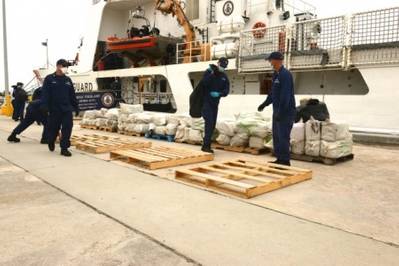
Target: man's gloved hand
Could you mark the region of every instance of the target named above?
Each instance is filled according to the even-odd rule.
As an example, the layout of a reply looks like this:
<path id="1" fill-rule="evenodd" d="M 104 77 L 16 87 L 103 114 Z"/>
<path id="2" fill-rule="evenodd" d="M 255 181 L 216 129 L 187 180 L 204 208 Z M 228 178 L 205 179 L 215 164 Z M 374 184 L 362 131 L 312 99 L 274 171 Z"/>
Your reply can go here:
<path id="1" fill-rule="evenodd" d="M 211 91 L 210 93 L 211 97 L 215 98 L 219 98 L 220 97 L 220 93 L 216 91 Z"/>
<path id="2" fill-rule="evenodd" d="M 75 110 L 75 116 L 78 117 L 80 113 L 78 109 L 76 112 Z"/>
<path id="3" fill-rule="evenodd" d="M 259 104 L 258 111 L 258 112 L 262 112 L 266 106 L 263 102 L 260 106 Z"/>

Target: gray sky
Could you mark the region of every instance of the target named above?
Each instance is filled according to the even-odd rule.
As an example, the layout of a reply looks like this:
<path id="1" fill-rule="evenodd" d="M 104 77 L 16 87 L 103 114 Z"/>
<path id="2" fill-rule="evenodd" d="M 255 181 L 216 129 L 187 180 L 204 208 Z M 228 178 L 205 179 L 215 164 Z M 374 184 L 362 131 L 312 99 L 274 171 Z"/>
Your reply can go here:
<path id="1" fill-rule="evenodd" d="M 6 0 L 7 4 L 7 15 L 9 58 L 10 84 L 14 84 L 18 81 L 27 82 L 33 77 L 32 69 L 44 66 L 46 61 L 45 48 L 41 44 L 47 37 L 49 41 L 50 62 L 54 64 L 57 59 L 63 57 L 67 59 L 73 59 L 75 56 L 80 37 L 84 35 L 88 10 L 91 6 L 92 0 Z M 322 0 L 306 0 L 317 7 L 319 18 L 387 7 L 399 6 L 398 0 L 336 0 L 332 1 Z M 4 91 L 3 84 L 3 58 L 2 53 L 3 49 L 1 41 L 0 48 L 0 91 Z"/>

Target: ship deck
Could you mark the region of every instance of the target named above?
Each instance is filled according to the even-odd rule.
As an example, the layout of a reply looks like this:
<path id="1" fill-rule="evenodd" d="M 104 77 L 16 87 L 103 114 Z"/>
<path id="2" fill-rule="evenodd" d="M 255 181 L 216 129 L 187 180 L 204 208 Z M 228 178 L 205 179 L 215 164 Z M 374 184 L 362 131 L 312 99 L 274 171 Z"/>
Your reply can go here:
<path id="1" fill-rule="evenodd" d="M 174 179 L 174 170 L 188 166 L 151 171 L 145 170 L 117 161 L 109 161 L 107 155 L 95 155 L 73 149 L 73 158 L 60 157 L 58 148 L 54 154 L 48 152 L 47 147 L 38 143 L 41 127 L 34 125 L 24 133 L 20 144 L 8 144 L 5 140 L 16 123 L 5 117 L 0 117 L 0 227 L 11 229 L 0 232 L 3 240 L 0 246 L 0 264 L 24 262 L 36 263 L 43 262 L 43 256 L 54 254 L 49 260 L 50 264 L 68 264 L 68 254 L 75 252 L 77 257 L 95 257 L 111 239 L 118 243 L 127 239 L 120 231 L 112 236 L 104 232 L 110 228 L 98 217 L 80 216 L 83 207 L 101 214 L 101 218 L 139 236 L 147 252 L 128 245 L 111 245 L 110 255 L 120 256 L 121 250 L 130 249 L 131 254 L 124 253 L 124 259 L 129 256 L 133 259 L 150 253 L 165 258 L 163 265 L 205 264 L 209 265 L 331 265 L 362 265 L 397 265 L 399 257 L 399 150 L 397 146 L 376 146 L 354 145 L 355 160 L 332 166 L 294 161 L 294 166 L 313 170 L 313 179 L 305 182 L 256 197 L 248 200 L 211 192 L 179 182 Z M 35 197 L 36 189 L 42 190 L 46 188 L 61 193 L 65 199 L 56 201 L 50 210 L 38 206 L 38 202 L 46 199 Z M 217 150 L 214 157 L 217 162 L 241 158 L 262 161 L 272 160 L 269 155 L 255 155 L 240 154 Z M 162 144 L 196 150 L 197 146 L 162 142 Z M 89 234 L 88 224 L 96 224 L 99 235 L 95 237 Z M 75 133 L 94 133 L 76 126 Z M 160 260 L 150 259 L 141 264 L 159 264 Z M 41 183 L 40 188 L 30 184 L 32 178 Z M 59 239 L 49 233 L 63 231 Z M 78 244 L 77 230 L 84 241 Z M 31 177 L 20 180 L 21 172 Z M 95 262 L 104 263 L 99 256 Z M 14 174 L 10 169 L 16 169 Z"/>

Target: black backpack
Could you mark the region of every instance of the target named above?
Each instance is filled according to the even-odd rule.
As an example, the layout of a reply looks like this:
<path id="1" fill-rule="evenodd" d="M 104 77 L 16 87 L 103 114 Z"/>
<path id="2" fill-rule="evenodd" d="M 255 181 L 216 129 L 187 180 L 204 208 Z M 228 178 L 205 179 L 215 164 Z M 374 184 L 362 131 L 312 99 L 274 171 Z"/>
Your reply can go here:
<path id="1" fill-rule="evenodd" d="M 189 98 L 190 104 L 190 108 L 189 112 L 191 117 L 194 118 L 201 118 L 202 116 L 202 112 L 204 96 L 204 90 L 202 81 L 201 80 L 190 95 L 190 100 Z"/>

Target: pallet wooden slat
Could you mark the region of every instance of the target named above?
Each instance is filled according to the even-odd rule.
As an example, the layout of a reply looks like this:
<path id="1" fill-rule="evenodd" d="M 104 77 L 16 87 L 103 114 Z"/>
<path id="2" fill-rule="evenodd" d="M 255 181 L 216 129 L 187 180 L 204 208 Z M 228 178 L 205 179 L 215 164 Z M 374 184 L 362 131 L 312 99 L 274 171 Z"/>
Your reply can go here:
<path id="1" fill-rule="evenodd" d="M 270 163 L 261 164 L 261 163 L 245 160 L 235 160 L 222 163 L 206 165 L 184 170 L 177 170 L 175 174 L 175 178 L 186 182 L 209 188 L 215 190 L 245 198 L 249 198 L 298 183 L 312 178 L 312 171 L 304 169 L 279 165 Z M 279 174 L 270 173 L 269 170 L 278 170 Z"/>
<path id="2" fill-rule="evenodd" d="M 146 168 L 152 170 L 164 168 L 173 167 L 181 165 L 197 163 L 209 161 L 213 160 L 214 158 L 213 154 L 187 150 L 185 149 L 168 147 L 164 146 L 157 146 L 149 148 L 137 148 L 122 150 L 115 150 L 110 152 L 110 158 L 113 160 L 120 160 Z"/>
<path id="3" fill-rule="evenodd" d="M 81 136 L 75 136 L 73 139 L 73 145 L 78 149 L 88 152 L 97 154 L 98 153 L 104 153 L 119 149 L 136 148 L 146 148 L 151 146 L 151 142 L 139 141 L 127 139 L 122 139 L 118 137 L 109 136 L 101 135 L 85 135 Z"/>

